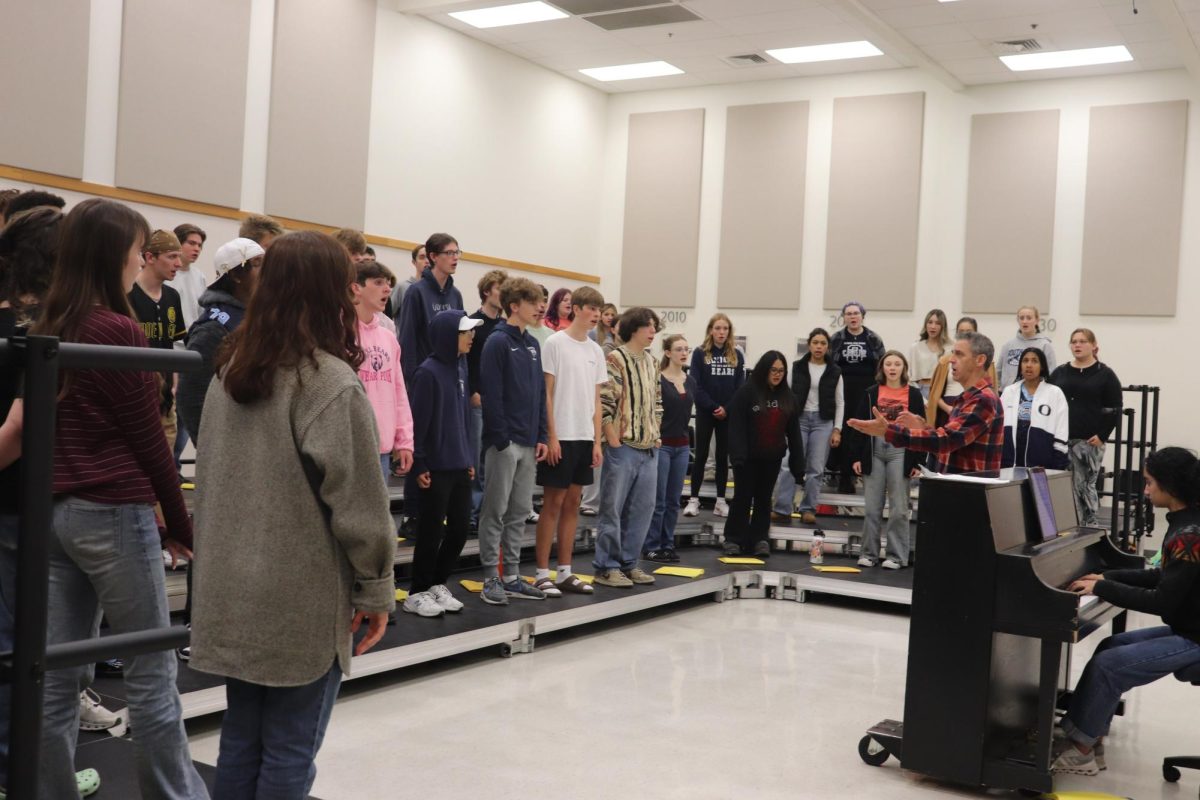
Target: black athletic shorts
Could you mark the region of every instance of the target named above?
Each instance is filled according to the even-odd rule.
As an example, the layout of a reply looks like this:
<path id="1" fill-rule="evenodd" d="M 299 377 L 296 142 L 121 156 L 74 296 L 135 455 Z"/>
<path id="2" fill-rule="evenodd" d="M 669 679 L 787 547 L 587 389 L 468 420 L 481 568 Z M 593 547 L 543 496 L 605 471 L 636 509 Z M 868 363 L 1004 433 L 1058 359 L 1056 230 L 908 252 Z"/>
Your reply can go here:
<path id="1" fill-rule="evenodd" d="M 560 441 L 562 456 L 557 465 L 551 465 L 545 461 L 537 463 L 537 484 L 546 487 L 565 489 L 572 485 L 586 486 L 593 484 L 593 473 L 592 462 L 593 442 L 581 440 Z"/>

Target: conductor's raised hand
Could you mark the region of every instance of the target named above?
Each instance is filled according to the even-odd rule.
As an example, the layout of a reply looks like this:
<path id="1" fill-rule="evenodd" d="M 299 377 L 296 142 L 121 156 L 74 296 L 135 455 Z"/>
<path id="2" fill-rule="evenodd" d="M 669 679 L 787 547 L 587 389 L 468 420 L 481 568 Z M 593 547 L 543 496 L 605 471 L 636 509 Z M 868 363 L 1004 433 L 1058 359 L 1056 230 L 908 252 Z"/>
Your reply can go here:
<path id="1" fill-rule="evenodd" d="M 847 420 L 847 424 L 857 431 L 866 435 L 878 437 L 882 437 L 885 433 L 889 423 L 877 407 L 873 407 L 872 410 L 874 418 L 871 420 L 865 420 L 853 419 Z"/>

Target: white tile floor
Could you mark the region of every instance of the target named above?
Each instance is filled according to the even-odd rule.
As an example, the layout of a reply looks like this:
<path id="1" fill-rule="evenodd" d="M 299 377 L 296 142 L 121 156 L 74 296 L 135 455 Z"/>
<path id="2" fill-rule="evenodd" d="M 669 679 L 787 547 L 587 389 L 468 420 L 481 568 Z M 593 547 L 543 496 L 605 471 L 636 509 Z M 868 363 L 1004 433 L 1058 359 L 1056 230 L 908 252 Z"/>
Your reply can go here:
<path id="1" fill-rule="evenodd" d="M 893 759 L 880 769 L 864 765 L 855 747 L 867 726 L 902 715 L 908 616 L 883 606 L 743 600 L 723 603 L 698 603 L 565 637 L 541 637 L 535 654 L 507 659 L 482 655 L 345 684 L 320 755 L 314 794 L 326 800 L 390 798 L 543 797 L 596 798 L 852 798 L 981 797 L 983 793 L 932 782 L 900 770 Z M 1159 771 L 1163 754 L 1200 753 L 1200 689 L 1168 679 L 1138 691 L 1130 699 L 1128 716 L 1115 722 L 1107 750 L 1109 770 L 1096 778 L 1065 778 L 1059 787 L 1145 798 L 1194 798 L 1200 774 L 1187 774 L 1179 785 L 1164 784 Z M 199 726 L 191 741 L 194 758 L 214 764 L 219 733 L 214 724 Z M 1077 650 L 1076 675 L 1101 636 Z"/>

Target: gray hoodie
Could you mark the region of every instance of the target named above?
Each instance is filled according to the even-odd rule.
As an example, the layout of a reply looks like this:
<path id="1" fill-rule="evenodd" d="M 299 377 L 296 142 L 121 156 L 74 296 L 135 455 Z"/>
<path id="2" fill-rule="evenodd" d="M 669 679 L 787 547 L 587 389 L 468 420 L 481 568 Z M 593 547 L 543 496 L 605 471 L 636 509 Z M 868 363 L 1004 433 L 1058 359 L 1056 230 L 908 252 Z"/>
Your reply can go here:
<path id="1" fill-rule="evenodd" d="M 1027 338 L 1018 331 L 1017 335 L 1004 344 L 997 353 L 995 360 L 999 386 L 995 388 L 998 395 L 1004 388 L 1015 382 L 1019 376 L 1019 363 L 1021 352 L 1030 347 L 1036 347 L 1044 353 L 1048 363 L 1048 369 L 1051 373 L 1056 368 L 1056 358 L 1050 337 L 1043 333 L 1036 333 L 1033 337 Z"/>

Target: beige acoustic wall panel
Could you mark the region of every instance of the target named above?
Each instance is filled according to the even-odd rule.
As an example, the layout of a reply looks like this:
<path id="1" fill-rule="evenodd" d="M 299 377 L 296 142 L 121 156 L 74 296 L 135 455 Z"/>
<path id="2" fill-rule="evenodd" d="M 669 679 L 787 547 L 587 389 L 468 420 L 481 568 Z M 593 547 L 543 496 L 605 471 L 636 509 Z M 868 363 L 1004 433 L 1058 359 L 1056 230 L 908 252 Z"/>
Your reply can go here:
<path id="1" fill-rule="evenodd" d="M 81 179 L 83 173 L 85 116 L 88 78 L 90 1 L 84 0 L 3 0 L 0 7 L 0 163 Z"/>
<path id="2" fill-rule="evenodd" d="M 861 301 L 869 309 L 912 310 L 914 304 L 924 107 L 924 92 L 834 99 L 826 257 L 824 306 L 837 309 L 851 299 Z"/>
<path id="3" fill-rule="evenodd" d="M 1188 104 L 1182 100 L 1176 101 L 1091 108 L 1090 120 L 1080 310 L 1083 315 L 1120 315 L 1175 316 L 1179 264 Z"/>
<path id="4" fill-rule="evenodd" d="M 1033 304 L 1045 313 L 1049 306 L 1056 191 L 1060 114 L 1058 110 L 973 115 L 971 131 L 963 294 L 963 311 L 975 313 L 1013 313 L 1022 305 Z"/>
<path id="5" fill-rule="evenodd" d="M 729 107 L 727 113 L 718 296 L 718 306 L 725 308 L 792 309 L 799 308 L 808 120 L 808 102 L 788 102 Z"/>
<path id="6" fill-rule="evenodd" d="M 371 107 L 375 26 L 377 7 L 375 0 L 288 0 L 276 4 L 274 53 L 265 206 L 269 214 L 338 226 L 363 228 L 365 214 L 367 163 Z M 445 112 L 452 117 L 465 113 L 450 103 Z M 462 125 L 462 120 L 448 119 L 445 124 Z"/>
<path id="7" fill-rule="evenodd" d="M 201 14 L 193 0 L 124 0 L 116 169 L 117 186 L 240 208 L 249 34 L 250 4 L 244 0 L 205 0 Z"/>
<path id="8" fill-rule="evenodd" d="M 694 307 L 697 269 L 704 109 L 686 110 L 631 114 L 629 120 L 621 289 L 621 306 Z"/>

